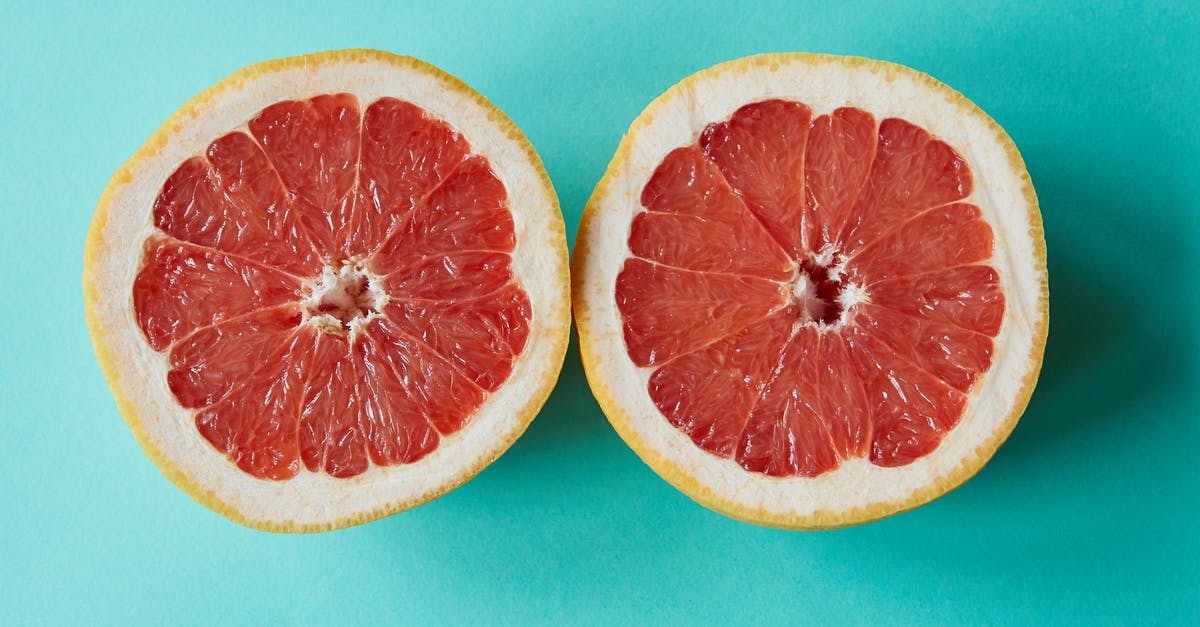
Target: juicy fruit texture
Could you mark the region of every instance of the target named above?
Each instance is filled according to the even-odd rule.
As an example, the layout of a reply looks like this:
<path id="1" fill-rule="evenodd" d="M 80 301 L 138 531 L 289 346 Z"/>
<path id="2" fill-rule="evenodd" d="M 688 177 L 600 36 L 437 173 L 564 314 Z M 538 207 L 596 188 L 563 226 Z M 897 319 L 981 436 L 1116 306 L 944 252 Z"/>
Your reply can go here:
<path id="1" fill-rule="evenodd" d="M 991 265 L 995 235 L 970 200 L 972 181 L 969 166 L 950 146 L 903 119 L 877 120 L 863 109 L 843 108 L 815 117 L 804 103 L 770 99 L 743 106 L 727 120 L 707 126 L 697 144 L 669 152 L 641 192 L 642 211 L 634 217 L 628 243 L 631 254 L 617 277 L 615 294 L 628 354 L 637 366 L 651 369 L 649 395 L 664 417 L 703 450 L 733 460 L 747 470 L 773 476 L 816 476 L 837 468 L 845 460 L 865 457 L 878 466 L 902 466 L 932 452 L 961 419 L 974 384 L 989 367 L 1006 305 L 997 272 Z"/>
<path id="2" fill-rule="evenodd" d="M 345 478 L 364 473 L 370 466 L 412 463 L 437 449 L 440 439 L 461 429 L 488 395 L 504 383 L 528 340 L 531 302 L 513 273 L 514 225 L 504 184 L 458 132 L 411 103 L 385 97 L 362 107 L 354 95 L 337 94 L 272 104 L 236 131 L 214 140 L 203 155 L 185 160 L 166 181 L 152 209 L 156 233 L 146 240 L 143 264 L 132 287 L 135 318 L 151 347 L 167 353 L 171 367 L 167 383 L 180 405 L 194 410 L 198 432 L 247 474 L 266 479 L 289 479 L 305 469 Z"/>

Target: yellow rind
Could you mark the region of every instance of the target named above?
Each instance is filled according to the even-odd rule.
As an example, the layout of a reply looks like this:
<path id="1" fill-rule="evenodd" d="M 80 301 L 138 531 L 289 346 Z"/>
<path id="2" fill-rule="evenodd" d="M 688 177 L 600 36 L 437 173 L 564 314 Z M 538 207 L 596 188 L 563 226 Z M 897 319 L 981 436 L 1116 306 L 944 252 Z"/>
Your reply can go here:
<path id="1" fill-rule="evenodd" d="M 960 93 L 928 75 L 902 65 L 859 57 L 803 53 L 766 53 L 725 62 L 690 75 L 653 100 L 632 123 L 584 209 L 572 259 L 573 303 L 585 374 L 595 398 L 618 434 L 648 466 L 672 485 L 703 506 L 737 520 L 770 527 L 792 530 L 834 529 L 873 521 L 919 507 L 953 490 L 975 475 L 989 460 L 1014 429 L 1030 400 L 1041 368 L 1049 321 L 1048 281 L 1044 233 L 1037 198 L 1022 158 L 1010 137 L 991 117 Z M 653 451 L 632 426 L 632 419 L 615 399 L 612 391 L 600 375 L 599 362 L 606 358 L 628 358 L 599 354 L 591 335 L 592 320 L 583 293 L 587 265 L 594 262 L 588 249 L 600 199 L 608 196 L 610 183 L 628 158 L 633 138 L 649 125 L 665 104 L 698 84 L 725 73 L 745 73 L 759 67 L 776 68 L 785 63 L 840 64 L 848 68 L 865 67 L 889 76 L 903 74 L 917 80 L 958 106 L 964 113 L 982 120 L 1005 148 L 1011 167 L 1022 179 L 1022 194 L 1029 208 L 1030 233 L 1041 283 L 1037 311 L 1041 314 L 1034 327 L 1034 342 L 1028 358 L 1028 368 L 1010 413 L 992 437 L 978 446 L 973 455 L 962 460 L 958 467 L 901 500 L 882 502 L 840 511 L 819 511 L 807 516 L 790 516 L 744 506 L 719 496 L 676 461 Z"/>
<path id="2" fill-rule="evenodd" d="M 541 382 L 519 413 L 520 428 L 490 456 L 481 457 L 451 482 L 411 498 L 391 503 L 374 510 L 344 517 L 327 524 L 303 524 L 290 520 L 274 520 L 249 517 L 232 505 L 220 499 L 213 491 L 203 489 L 182 469 L 173 465 L 148 436 L 134 405 L 124 394 L 120 372 L 96 310 L 101 296 L 93 273 L 98 260 L 107 252 L 103 234 L 113 196 L 118 189 L 132 180 L 132 174 L 139 164 L 155 157 L 184 121 L 202 111 L 216 95 L 262 77 L 285 69 L 376 61 L 417 70 L 441 80 L 446 89 L 466 95 L 489 112 L 489 119 L 520 145 L 537 172 L 558 217 L 553 232 L 561 268 L 557 281 L 562 300 L 570 297 L 570 282 L 565 224 L 553 185 L 536 150 L 512 120 L 484 96 L 453 75 L 417 58 L 371 49 L 345 49 L 264 61 L 241 69 L 196 96 L 177 110 L 113 176 L 101 196 L 91 223 L 84 250 L 83 286 L 86 320 L 99 365 L 113 393 L 120 413 L 147 455 L 167 478 L 199 503 L 244 526 L 265 531 L 291 533 L 309 533 L 344 528 L 372 521 L 424 504 L 453 490 L 472 478 L 506 451 L 520 437 L 548 399 L 564 361 L 569 339 L 570 310 L 564 307 L 548 327 L 555 333 L 551 350 L 556 357 L 554 369 L 544 372 Z"/>

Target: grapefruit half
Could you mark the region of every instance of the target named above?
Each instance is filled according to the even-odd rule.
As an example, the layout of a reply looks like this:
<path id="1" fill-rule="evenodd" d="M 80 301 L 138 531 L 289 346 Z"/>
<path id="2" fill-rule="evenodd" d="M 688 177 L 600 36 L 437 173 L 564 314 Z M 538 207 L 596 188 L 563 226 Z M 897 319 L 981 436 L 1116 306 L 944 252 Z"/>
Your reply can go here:
<path id="1" fill-rule="evenodd" d="M 264 62 L 239 71 L 188 102 L 114 175 L 97 208 L 86 245 L 84 279 L 87 319 L 98 358 L 125 418 L 142 447 L 168 477 L 198 501 L 247 526 L 275 531 L 317 531 L 356 524 L 424 503 L 463 483 L 500 455 L 521 434 L 547 398 L 560 370 L 569 335 L 569 285 L 565 232 L 553 188 L 534 149 L 507 116 L 461 81 L 417 59 L 367 50 L 344 50 Z"/>
<path id="2" fill-rule="evenodd" d="M 1040 367 L 1048 324 L 1046 256 L 1040 214 L 1029 177 L 1013 142 L 991 118 L 960 94 L 920 72 L 895 64 L 858 58 L 801 54 L 766 54 L 725 63 L 690 76 L 651 103 L 633 123 L 586 207 L 573 260 L 574 304 L 587 378 L 603 410 L 621 437 L 661 476 L 705 506 L 741 520 L 785 528 L 829 528 L 864 522 L 922 505 L 959 485 L 980 469 L 1010 433 L 1030 398 Z"/>

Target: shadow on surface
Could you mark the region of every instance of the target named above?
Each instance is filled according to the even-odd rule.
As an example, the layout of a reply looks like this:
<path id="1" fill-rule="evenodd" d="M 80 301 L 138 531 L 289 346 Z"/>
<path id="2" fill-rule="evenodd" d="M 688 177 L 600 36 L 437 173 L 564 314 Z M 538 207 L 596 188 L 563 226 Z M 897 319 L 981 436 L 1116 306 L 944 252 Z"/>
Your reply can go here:
<path id="1" fill-rule="evenodd" d="M 591 392 L 582 366 L 577 335 L 573 330 L 562 370 L 554 389 L 543 408 L 520 441 L 533 446 L 541 446 L 549 441 L 557 441 L 592 435 L 598 430 L 610 428 Z"/>
<path id="2" fill-rule="evenodd" d="M 1072 172 L 1050 170 L 1036 179 L 1046 223 L 1050 288 L 1050 328 L 1040 381 L 1026 413 L 1010 441 L 996 458 L 1033 454 L 1048 446 L 1056 447 L 1085 430 L 1145 430 L 1149 425 L 1127 421 L 1129 408 L 1143 406 L 1166 390 L 1184 384 L 1195 357 L 1191 321 L 1171 304 L 1171 295 L 1145 286 L 1178 285 L 1182 290 L 1191 277 L 1182 276 L 1188 262 L 1183 234 L 1173 225 L 1157 223 L 1135 207 L 1125 205 L 1116 181 L 1107 180 L 1101 171 L 1074 181 Z"/>

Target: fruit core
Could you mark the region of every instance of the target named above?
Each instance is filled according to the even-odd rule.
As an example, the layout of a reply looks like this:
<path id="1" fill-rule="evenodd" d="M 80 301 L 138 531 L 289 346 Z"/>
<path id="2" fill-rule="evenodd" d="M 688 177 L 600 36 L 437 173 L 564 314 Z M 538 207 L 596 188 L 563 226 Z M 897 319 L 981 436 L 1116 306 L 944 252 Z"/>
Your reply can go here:
<path id="1" fill-rule="evenodd" d="M 305 288 L 306 296 L 302 302 L 306 318 L 322 332 L 335 335 L 356 334 L 360 327 L 379 313 L 387 303 L 387 298 L 380 286 L 378 279 L 353 262 L 344 262 L 340 268 L 326 267 L 320 277 Z"/>
<path id="2" fill-rule="evenodd" d="M 843 316 L 854 303 L 855 287 L 843 281 L 842 268 L 832 263 L 833 255 L 825 255 L 820 257 L 810 258 L 801 263 L 797 277 L 792 284 L 792 294 L 802 314 L 802 319 L 808 324 L 815 324 L 818 328 L 836 327 L 843 323 Z"/>

